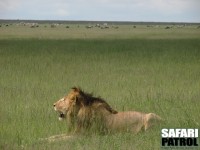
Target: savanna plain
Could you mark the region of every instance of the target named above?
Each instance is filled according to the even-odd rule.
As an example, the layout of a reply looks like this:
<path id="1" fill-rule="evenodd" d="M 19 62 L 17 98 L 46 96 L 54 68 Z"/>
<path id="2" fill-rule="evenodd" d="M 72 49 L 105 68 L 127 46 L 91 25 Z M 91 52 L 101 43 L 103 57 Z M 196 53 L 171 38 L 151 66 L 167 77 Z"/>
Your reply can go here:
<path id="1" fill-rule="evenodd" d="M 48 25 L 40 25 L 39 27 L 33 28 L 26 26 L 12 24 L 8 26 L 2 25 L 0 28 L 0 142 L 0 149 L 43 149 L 96 150 L 157 150 L 161 148 L 161 128 L 200 128 L 200 29 L 195 26 L 184 26 L 180 28 L 175 26 L 168 29 L 164 26 L 152 27 L 142 26 L 120 25 L 116 28 L 99 29 L 95 27 L 88 29 L 83 25 L 70 25 L 67 29 L 64 24 L 53 28 Z M 94 131 L 93 134 L 77 136 L 68 140 L 57 141 L 53 142 L 43 141 L 39 139 L 49 137 L 53 135 L 67 133 L 67 122 L 62 122 L 58 121 L 58 115 L 53 109 L 53 103 L 67 94 L 72 86 L 80 86 L 85 92 L 92 92 L 94 96 L 100 96 L 106 100 L 113 108 L 119 111 L 126 111 L 131 110 L 145 112 L 153 112 L 162 117 L 165 121 L 160 125 L 146 132 L 141 132 L 135 135 L 129 132 L 117 133 L 102 135 Z"/>

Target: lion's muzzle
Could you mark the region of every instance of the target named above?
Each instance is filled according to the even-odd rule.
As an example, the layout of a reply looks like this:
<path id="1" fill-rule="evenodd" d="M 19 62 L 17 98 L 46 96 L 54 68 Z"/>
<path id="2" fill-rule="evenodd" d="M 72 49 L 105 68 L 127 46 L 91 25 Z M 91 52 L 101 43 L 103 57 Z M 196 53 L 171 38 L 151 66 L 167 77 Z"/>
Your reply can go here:
<path id="1" fill-rule="evenodd" d="M 60 113 L 59 116 L 59 120 L 61 121 L 66 118 L 65 114 L 64 113 Z"/>
<path id="2" fill-rule="evenodd" d="M 61 121 L 66 118 L 65 113 L 64 113 L 58 109 L 57 108 L 55 103 L 53 106 L 55 111 L 59 113 L 59 117 L 58 117 L 60 121 Z"/>

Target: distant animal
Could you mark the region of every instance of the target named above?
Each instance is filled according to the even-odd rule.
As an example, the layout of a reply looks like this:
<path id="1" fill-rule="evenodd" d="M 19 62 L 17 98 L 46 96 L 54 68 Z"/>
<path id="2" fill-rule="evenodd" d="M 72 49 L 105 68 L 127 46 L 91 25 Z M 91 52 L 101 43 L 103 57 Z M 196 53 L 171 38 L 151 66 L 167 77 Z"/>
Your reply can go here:
<path id="1" fill-rule="evenodd" d="M 70 127 L 74 128 L 74 132 L 77 133 L 89 130 L 94 125 L 98 126 L 98 130 L 102 132 L 123 131 L 130 131 L 134 133 L 137 133 L 143 129 L 146 130 L 148 129 L 162 120 L 159 116 L 153 113 L 148 113 L 148 114 L 140 112 L 132 111 L 118 112 L 111 107 L 106 101 L 99 97 L 95 97 L 91 94 L 86 93 L 78 87 L 73 87 L 67 96 L 62 98 L 53 104 L 54 108 L 59 114 L 59 120 L 67 119 L 70 125 Z"/>
<path id="2" fill-rule="evenodd" d="M 88 29 L 90 29 L 94 27 L 89 25 L 85 27 Z"/>

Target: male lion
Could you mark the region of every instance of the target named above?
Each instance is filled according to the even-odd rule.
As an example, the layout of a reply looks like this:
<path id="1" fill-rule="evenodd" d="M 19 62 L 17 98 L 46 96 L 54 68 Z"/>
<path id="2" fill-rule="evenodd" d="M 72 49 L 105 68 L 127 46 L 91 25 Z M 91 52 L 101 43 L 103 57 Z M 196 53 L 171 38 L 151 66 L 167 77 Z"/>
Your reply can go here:
<path id="1" fill-rule="evenodd" d="M 71 127 L 76 127 L 75 132 L 79 132 L 83 130 L 92 128 L 93 124 L 99 127 L 100 131 L 130 131 L 136 133 L 140 131 L 143 127 L 145 131 L 146 130 L 148 129 L 162 119 L 157 115 L 153 113 L 148 113 L 148 114 L 140 112 L 132 111 L 122 112 L 118 112 L 111 108 L 109 104 L 104 100 L 98 97 L 94 97 L 90 94 L 83 92 L 80 88 L 74 87 L 73 87 L 69 94 L 65 97 L 59 100 L 55 103 L 54 102 L 54 107 L 55 111 L 59 112 L 59 120 L 64 120 L 62 119 L 67 118 L 68 122 L 69 122 Z"/>

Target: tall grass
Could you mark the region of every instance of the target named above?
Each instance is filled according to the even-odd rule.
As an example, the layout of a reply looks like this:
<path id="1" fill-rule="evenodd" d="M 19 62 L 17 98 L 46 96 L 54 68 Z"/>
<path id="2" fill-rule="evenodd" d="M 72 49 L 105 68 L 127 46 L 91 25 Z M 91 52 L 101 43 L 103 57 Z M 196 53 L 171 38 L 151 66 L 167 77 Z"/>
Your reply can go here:
<path id="1" fill-rule="evenodd" d="M 52 104 L 67 93 L 72 86 L 79 86 L 88 92 L 93 92 L 95 96 L 100 96 L 107 100 L 112 107 L 120 111 L 133 110 L 148 112 L 155 112 L 165 119 L 165 123 L 161 127 L 182 128 L 199 128 L 200 112 L 199 106 L 200 106 L 200 40 L 196 39 L 152 40 L 143 39 L 123 40 L 36 40 L 29 39 L 25 40 L 0 40 L 0 142 L 1 149 L 17 149 L 21 148 L 30 149 L 66 149 L 67 146 L 70 149 L 160 149 L 160 128 L 156 128 L 149 132 L 136 135 L 129 133 L 122 133 L 104 136 L 96 134 L 89 136 L 85 136 L 77 137 L 68 141 L 62 141 L 54 143 L 44 143 L 38 142 L 40 138 L 67 132 L 67 126 L 65 122 L 59 122 L 57 114 L 53 110 Z"/>

